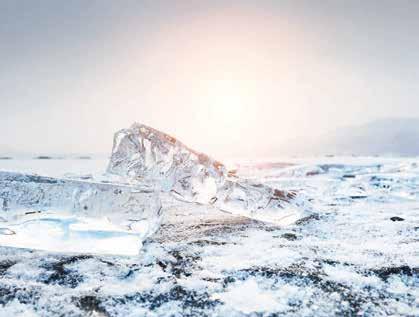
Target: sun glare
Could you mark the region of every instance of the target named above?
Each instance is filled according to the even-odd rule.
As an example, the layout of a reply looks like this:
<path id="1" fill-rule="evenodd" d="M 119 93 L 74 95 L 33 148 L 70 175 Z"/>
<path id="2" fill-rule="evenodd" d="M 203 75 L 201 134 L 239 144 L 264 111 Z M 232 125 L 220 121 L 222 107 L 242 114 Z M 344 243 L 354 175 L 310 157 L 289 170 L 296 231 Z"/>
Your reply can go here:
<path id="1" fill-rule="evenodd" d="M 213 132 L 220 142 L 228 142 L 237 141 L 240 137 L 240 132 L 248 125 L 250 120 L 249 111 L 252 99 L 244 84 L 239 81 L 222 79 L 224 80 L 215 80 L 209 83 L 206 89 L 207 90 L 203 97 L 200 109 L 204 120 L 211 126 L 215 128 Z"/>

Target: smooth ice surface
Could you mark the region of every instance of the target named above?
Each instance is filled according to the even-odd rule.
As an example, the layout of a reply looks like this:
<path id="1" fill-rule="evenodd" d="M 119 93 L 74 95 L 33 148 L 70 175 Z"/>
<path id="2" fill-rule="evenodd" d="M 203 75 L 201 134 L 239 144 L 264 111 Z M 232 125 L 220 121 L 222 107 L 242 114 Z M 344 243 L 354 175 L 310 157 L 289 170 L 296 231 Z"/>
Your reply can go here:
<path id="1" fill-rule="evenodd" d="M 318 215 L 284 228 L 221 212 L 209 205 L 184 204 L 174 201 L 167 208 L 160 230 L 143 244 L 139 257 L 68 255 L 0 247 L 0 316 L 144 316 L 417 316 L 419 292 L 419 202 L 419 158 L 370 158 L 337 157 L 287 160 L 284 165 L 279 162 L 249 164 L 238 168 L 237 173 L 255 181 L 283 189 L 304 189 L 313 200 L 313 206 Z M 68 170 L 63 166 L 62 173 L 72 172 L 74 162 L 69 162 Z M 15 170 L 20 168 L 20 162 L 16 161 Z"/>
<path id="2" fill-rule="evenodd" d="M 173 137 L 162 132 L 142 124 L 134 124 L 128 129 L 123 129 L 115 134 L 113 148 L 108 169 L 109 173 L 119 175 L 138 182 L 146 180 L 157 180 L 163 191 L 169 192 L 178 199 L 188 202 L 193 202 L 212 205 L 221 210 L 260 220 L 272 222 L 283 225 L 289 224 L 309 215 L 310 205 L 303 193 L 292 189 L 286 190 L 272 188 L 256 181 L 247 180 L 236 176 L 233 171 L 228 171 L 222 163 L 192 149 Z"/>
<path id="3" fill-rule="evenodd" d="M 78 252 L 133 255 L 138 254 L 142 241 L 156 231 L 160 224 L 161 212 L 160 198 L 153 186 L 144 184 L 135 186 L 101 183 L 40 176 L 32 174 L 23 174 L 11 172 L 0 172 L 0 245 L 60 252 Z"/>

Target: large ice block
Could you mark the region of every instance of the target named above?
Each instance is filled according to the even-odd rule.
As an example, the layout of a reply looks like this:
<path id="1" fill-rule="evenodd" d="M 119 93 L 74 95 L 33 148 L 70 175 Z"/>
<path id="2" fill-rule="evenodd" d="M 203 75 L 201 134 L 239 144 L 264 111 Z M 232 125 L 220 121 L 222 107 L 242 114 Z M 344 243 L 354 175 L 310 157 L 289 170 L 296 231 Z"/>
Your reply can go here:
<path id="1" fill-rule="evenodd" d="M 0 245 L 63 252 L 78 252 L 133 255 L 138 253 L 143 241 L 158 229 L 161 218 L 161 205 L 159 195 L 152 184 L 123 185 L 54 178 L 8 172 L 0 172 Z"/>
<path id="2" fill-rule="evenodd" d="M 171 192 L 176 198 L 184 201 L 205 204 L 210 204 L 224 211 L 238 214 L 260 220 L 272 222 L 279 224 L 288 224 L 307 216 L 310 210 L 310 205 L 302 194 L 290 191 L 284 191 L 272 188 L 263 184 L 253 183 L 245 179 L 235 177 L 229 173 L 223 164 L 205 154 L 195 151 L 173 137 L 162 132 L 142 124 L 135 123 L 128 129 L 123 129 L 115 134 L 112 153 L 108 169 L 109 173 L 122 176 L 139 183 L 150 180 L 154 180 L 160 184 L 162 190 Z"/>

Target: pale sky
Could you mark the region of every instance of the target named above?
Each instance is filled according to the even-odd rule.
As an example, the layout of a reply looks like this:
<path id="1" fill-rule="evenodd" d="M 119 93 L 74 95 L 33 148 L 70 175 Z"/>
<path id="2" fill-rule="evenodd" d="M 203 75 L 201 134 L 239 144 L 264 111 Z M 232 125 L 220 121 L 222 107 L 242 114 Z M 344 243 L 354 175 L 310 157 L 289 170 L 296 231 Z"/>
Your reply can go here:
<path id="1" fill-rule="evenodd" d="M 387 117 L 419 117 L 419 1 L 396 0 L 273 1 L 62 1 L 1 0 L 0 8 L 0 147 L 33 153 L 110 153 L 113 132 L 138 121 L 170 133 L 196 149 L 218 157 L 257 156 L 258 151 L 273 156 L 279 155 L 277 146 L 290 138 L 303 141 L 306 136 L 318 135 L 337 128 Z"/>

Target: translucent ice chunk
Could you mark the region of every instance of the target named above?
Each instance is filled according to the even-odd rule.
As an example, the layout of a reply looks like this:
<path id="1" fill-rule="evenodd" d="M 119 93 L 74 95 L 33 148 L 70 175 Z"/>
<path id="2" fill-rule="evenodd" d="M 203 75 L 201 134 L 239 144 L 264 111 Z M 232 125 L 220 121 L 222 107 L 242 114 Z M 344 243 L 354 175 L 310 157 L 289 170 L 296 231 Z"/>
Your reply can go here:
<path id="1" fill-rule="evenodd" d="M 213 204 L 221 210 L 235 214 L 237 214 L 262 221 L 275 223 L 279 225 L 289 225 L 300 219 L 308 216 L 311 210 L 311 207 L 304 196 L 293 191 L 286 191 L 275 189 L 265 185 L 244 180 L 234 181 L 227 180 L 222 187 L 218 188 L 217 198 Z"/>
<path id="2" fill-rule="evenodd" d="M 100 183 L 54 178 L 7 172 L 0 172 L 0 245 L 7 246 L 39 249 L 51 251 L 119 254 L 136 255 L 141 247 L 142 241 L 158 229 L 161 218 L 161 205 L 158 191 L 154 191 L 154 186 L 144 184 L 135 186 Z"/>
<path id="3" fill-rule="evenodd" d="M 156 178 L 161 178 L 170 179 L 172 183 L 179 182 L 197 174 L 204 174 L 212 177 L 216 180 L 222 180 L 226 170 L 223 164 L 202 153 L 193 150 L 174 138 L 162 132 L 142 124 L 133 124 L 131 128 L 118 131 L 114 137 L 114 142 L 111 159 L 108 168 L 108 172 L 139 179 Z"/>
<path id="4" fill-rule="evenodd" d="M 161 184 L 161 188 L 172 193 L 176 198 L 184 201 L 205 204 L 211 204 L 224 211 L 279 224 L 288 224 L 306 216 L 310 209 L 309 204 L 302 194 L 289 191 L 281 191 L 262 184 L 253 183 L 230 175 L 224 165 L 204 154 L 191 149 L 173 137 L 145 125 L 136 123 L 128 129 L 123 129 L 115 134 L 112 154 L 108 168 L 108 173 L 120 175 L 139 182 L 152 179 Z"/>

